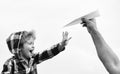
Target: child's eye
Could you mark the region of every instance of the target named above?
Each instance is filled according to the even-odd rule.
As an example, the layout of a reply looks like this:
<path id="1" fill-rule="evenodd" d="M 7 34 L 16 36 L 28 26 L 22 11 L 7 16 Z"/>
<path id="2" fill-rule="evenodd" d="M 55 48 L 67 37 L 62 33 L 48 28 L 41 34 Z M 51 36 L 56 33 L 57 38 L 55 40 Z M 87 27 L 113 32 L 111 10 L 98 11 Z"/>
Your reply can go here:
<path id="1" fill-rule="evenodd" d="M 28 43 L 30 45 L 33 43 Z"/>
<path id="2" fill-rule="evenodd" d="M 31 43 L 33 42 L 29 43 L 31 45 L 34 43 Z"/>
<path id="3" fill-rule="evenodd" d="M 30 45 L 35 44 L 31 42 L 30 42 L 26 42 Z"/>

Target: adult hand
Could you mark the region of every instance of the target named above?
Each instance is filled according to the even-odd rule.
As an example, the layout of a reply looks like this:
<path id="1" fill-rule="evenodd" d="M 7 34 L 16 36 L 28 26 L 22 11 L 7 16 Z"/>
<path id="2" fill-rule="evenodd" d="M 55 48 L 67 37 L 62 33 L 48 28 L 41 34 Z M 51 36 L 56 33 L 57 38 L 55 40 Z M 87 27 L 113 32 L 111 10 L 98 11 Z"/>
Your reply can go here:
<path id="1" fill-rule="evenodd" d="M 82 18 L 83 23 L 82 21 L 83 27 L 87 27 L 89 33 L 91 33 L 91 31 L 97 30 L 96 22 L 95 19 L 90 19 Z"/>

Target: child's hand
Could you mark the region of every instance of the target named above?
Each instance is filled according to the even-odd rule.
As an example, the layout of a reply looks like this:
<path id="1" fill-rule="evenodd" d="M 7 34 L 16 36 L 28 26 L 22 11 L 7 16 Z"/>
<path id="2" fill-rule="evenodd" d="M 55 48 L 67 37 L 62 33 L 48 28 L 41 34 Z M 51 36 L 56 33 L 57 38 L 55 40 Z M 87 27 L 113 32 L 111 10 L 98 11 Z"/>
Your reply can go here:
<path id="1" fill-rule="evenodd" d="M 65 33 L 64 31 L 62 35 L 63 37 L 61 44 L 63 48 L 65 46 L 69 43 L 67 42 L 73 37 L 69 37 L 68 39 L 68 32 L 66 30 Z"/>

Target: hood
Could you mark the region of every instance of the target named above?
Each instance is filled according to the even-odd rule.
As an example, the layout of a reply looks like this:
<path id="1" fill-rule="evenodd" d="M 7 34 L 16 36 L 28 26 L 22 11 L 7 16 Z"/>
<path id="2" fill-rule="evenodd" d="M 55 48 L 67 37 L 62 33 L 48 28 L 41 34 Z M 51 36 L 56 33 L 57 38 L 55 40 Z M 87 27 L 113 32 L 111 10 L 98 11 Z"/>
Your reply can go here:
<path id="1" fill-rule="evenodd" d="M 6 41 L 9 49 L 12 54 L 18 54 L 20 49 L 19 48 L 20 41 L 24 31 L 19 31 L 21 32 L 16 32 L 11 34 L 7 39 Z"/>

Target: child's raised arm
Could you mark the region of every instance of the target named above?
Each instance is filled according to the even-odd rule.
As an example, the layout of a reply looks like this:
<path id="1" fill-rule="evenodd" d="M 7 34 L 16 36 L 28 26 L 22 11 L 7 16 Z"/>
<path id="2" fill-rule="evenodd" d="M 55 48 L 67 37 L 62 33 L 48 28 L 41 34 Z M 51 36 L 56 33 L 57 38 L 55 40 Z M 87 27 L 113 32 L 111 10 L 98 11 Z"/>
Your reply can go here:
<path id="1" fill-rule="evenodd" d="M 63 38 L 61 42 L 57 44 L 52 46 L 49 50 L 46 50 L 41 53 L 37 54 L 35 57 L 35 61 L 37 64 L 41 62 L 51 58 L 55 56 L 59 53 L 63 51 L 65 48 L 65 47 L 68 43 L 68 42 L 71 38 L 72 37 L 68 38 L 68 32 L 63 32 Z"/>

